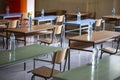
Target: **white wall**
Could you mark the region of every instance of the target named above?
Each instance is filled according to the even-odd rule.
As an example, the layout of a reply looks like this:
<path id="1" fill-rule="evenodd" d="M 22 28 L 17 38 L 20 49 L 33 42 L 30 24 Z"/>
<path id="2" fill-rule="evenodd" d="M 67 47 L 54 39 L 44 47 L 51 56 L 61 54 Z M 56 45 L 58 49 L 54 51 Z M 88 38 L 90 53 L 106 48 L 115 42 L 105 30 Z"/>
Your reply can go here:
<path id="1" fill-rule="evenodd" d="M 34 17 L 34 14 L 35 10 L 34 12 L 35 8 L 35 0 L 27 0 L 27 12 L 32 12 L 32 17 Z"/>

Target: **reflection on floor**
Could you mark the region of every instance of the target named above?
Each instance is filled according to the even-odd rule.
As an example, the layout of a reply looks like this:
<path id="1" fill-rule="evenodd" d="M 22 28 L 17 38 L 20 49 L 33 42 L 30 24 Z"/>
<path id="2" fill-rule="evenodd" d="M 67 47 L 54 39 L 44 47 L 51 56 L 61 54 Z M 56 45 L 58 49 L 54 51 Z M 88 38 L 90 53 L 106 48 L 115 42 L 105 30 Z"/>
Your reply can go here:
<path id="1" fill-rule="evenodd" d="M 32 69 L 33 69 L 33 60 L 29 60 L 24 62 L 28 63 L 27 64 L 27 69 L 28 70 L 24 71 L 24 65 L 23 63 L 19 63 L 14 65 L 8 66 L 1 68 L 0 69 L 0 80 L 30 80 L 31 76 L 31 73 L 28 73 L 26 72 Z M 91 62 L 92 61 L 91 57 L 92 59 L 92 53 L 88 52 L 73 50 L 71 50 L 71 68 L 74 68 L 80 66 L 85 65 Z M 50 64 L 37 61 L 36 64 L 37 62 L 36 67 L 38 67 L 44 65 L 50 66 Z M 1 44 L 0 49 L 2 49 L 2 43 L 0 39 L 0 46 Z M 22 46 L 23 46 L 23 43 L 21 42 L 17 45 Z M 68 46 L 68 42 L 67 39 L 65 45 Z M 41 78 L 36 77 L 36 80 L 40 80 Z M 44 56 L 40 58 L 44 58 L 47 56 Z M 107 56 L 109 55 L 104 55 L 104 57 Z M 57 69 L 59 69 L 59 68 L 57 65 Z M 107 43 L 107 45 L 109 44 L 111 43 Z M 34 42 L 32 41 L 33 42 L 29 44 L 31 44 Z M 34 41 L 35 43 L 37 42 L 35 41 Z M 100 46 L 99 44 L 98 46 Z M 67 67 L 66 68 L 67 70 Z"/>

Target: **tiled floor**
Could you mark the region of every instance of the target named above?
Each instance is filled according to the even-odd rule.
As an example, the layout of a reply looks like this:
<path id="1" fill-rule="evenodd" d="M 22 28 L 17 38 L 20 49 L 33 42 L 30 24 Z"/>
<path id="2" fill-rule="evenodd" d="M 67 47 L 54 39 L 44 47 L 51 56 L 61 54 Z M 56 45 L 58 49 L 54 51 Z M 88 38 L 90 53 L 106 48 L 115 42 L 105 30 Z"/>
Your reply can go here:
<path id="1" fill-rule="evenodd" d="M 1 68 L 0 69 L 0 80 L 30 80 L 31 76 L 31 73 L 28 73 L 26 72 L 32 69 L 33 69 L 33 64 L 32 60 L 28 60 L 27 62 L 26 60 L 27 65 L 27 69 L 28 70 L 24 71 L 24 67 L 23 63 L 20 63 L 13 65 Z M 73 68 L 84 65 L 91 62 L 92 61 L 91 57 L 92 59 L 92 53 L 88 52 L 81 51 L 71 50 L 71 68 Z M 38 64 L 35 66 L 39 67 L 37 66 L 45 65 L 50 66 L 50 64 L 41 62 L 35 62 Z M 36 80 L 40 80 L 40 78 L 36 77 Z M 66 47 L 68 44 L 67 43 L 67 39 L 66 42 Z M 1 50 L 2 48 L 2 46 L 0 46 Z M 105 55 L 103 56 L 107 56 L 109 55 Z M 58 65 L 57 68 L 58 70 Z M 22 44 L 21 46 L 23 46 Z M 44 58 L 43 56 L 42 58 Z"/>

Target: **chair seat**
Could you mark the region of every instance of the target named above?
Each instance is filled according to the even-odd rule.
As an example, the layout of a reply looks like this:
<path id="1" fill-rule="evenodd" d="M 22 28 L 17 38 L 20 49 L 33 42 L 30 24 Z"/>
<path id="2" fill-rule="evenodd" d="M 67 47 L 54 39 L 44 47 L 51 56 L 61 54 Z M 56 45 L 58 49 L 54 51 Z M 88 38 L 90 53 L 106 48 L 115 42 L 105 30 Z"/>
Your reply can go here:
<path id="1" fill-rule="evenodd" d="M 110 54 L 116 54 L 116 49 L 111 47 L 105 47 L 107 48 L 102 48 L 101 50 Z M 120 51 L 119 49 L 118 52 Z"/>
<path id="2" fill-rule="evenodd" d="M 0 28 L 7 28 L 5 24 L 0 24 Z"/>
<path id="3" fill-rule="evenodd" d="M 43 66 L 37 68 L 30 71 L 29 72 L 33 74 L 31 78 L 31 80 L 35 80 L 35 76 L 44 78 L 46 80 L 53 77 L 53 75 L 55 75 L 59 73 L 60 71 L 61 73 L 62 67 L 63 66 L 59 65 L 60 66 L 60 70 L 61 71 L 54 69 L 58 67 L 55 67 L 57 63 L 58 64 L 62 64 L 62 62 L 64 62 L 63 73 L 65 70 L 66 65 L 67 61 L 68 53 L 68 48 L 64 48 L 66 49 L 59 50 L 55 52 L 54 53 L 52 56 L 52 60 L 51 61 L 47 61 L 42 59 L 33 59 L 35 60 L 34 63 L 34 65 L 36 60 L 47 62 L 49 62 L 51 65 L 51 67 Z"/>
<path id="4" fill-rule="evenodd" d="M 0 36 L 5 37 L 6 37 L 6 33 L 4 32 L 2 32 L 1 34 L 0 32 Z"/>
<path id="5" fill-rule="evenodd" d="M 51 68 L 44 66 L 37 68 L 31 71 L 29 72 L 31 72 L 35 75 L 38 76 L 47 77 L 47 78 L 51 77 Z M 54 75 L 59 73 L 59 71 L 54 69 L 53 74 Z"/>
<path id="6" fill-rule="evenodd" d="M 52 34 L 52 31 L 50 30 L 43 30 L 45 31 L 40 31 L 37 33 L 45 35 L 50 34 Z"/>
<path id="7" fill-rule="evenodd" d="M 60 41 L 55 39 L 53 40 L 49 38 L 46 38 L 41 40 L 40 39 L 41 43 L 45 43 L 49 44 L 54 43 L 58 43 L 56 42 Z"/>

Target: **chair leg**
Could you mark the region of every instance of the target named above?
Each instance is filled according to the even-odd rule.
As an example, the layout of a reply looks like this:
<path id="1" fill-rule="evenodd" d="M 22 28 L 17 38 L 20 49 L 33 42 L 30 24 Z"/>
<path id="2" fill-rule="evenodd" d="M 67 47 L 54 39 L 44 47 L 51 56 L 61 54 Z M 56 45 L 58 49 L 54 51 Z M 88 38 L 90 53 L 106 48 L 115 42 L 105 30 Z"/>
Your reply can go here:
<path id="1" fill-rule="evenodd" d="M 26 63 L 24 61 L 24 72 L 26 69 Z"/>
<path id="2" fill-rule="evenodd" d="M 65 71 L 67 60 L 65 60 L 63 71 L 64 73 Z"/>
<path id="3" fill-rule="evenodd" d="M 103 52 L 101 50 L 100 59 L 102 59 L 102 56 Z"/>
<path id="4" fill-rule="evenodd" d="M 63 37 L 62 33 L 60 38 L 61 48 L 63 46 L 63 42 L 62 35 Z"/>
<path id="5" fill-rule="evenodd" d="M 60 71 L 61 73 L 61 68 L 62 64 L 60 62 Z"/>
<path id="6" fill-rule="evenodd" d="M 60 44 L 62 48 L 62 39 L 61 37 Z"/>
<path id="7" fill-rule="evenodd" d="M 5 48 L 4 42 L 5 44 L 4 36 L 3 39 L 3 48 Z"/>
<path id="8" fill-rule="evenodd" d="M 102 59 L 102 57 L 103 51 L 101 50 L 100 59 Z M 103 48 L 103 44 L 101 44 L 101 49 Z"/>
<path id="9" fill-rule="evenodd" d="M 32 75 L 31 80 L 35 80 L 35 75 Z"/>
<path id="10" fill-rule="evenodd" d="M 43 42 L 40 42 L 40 46 L 42 43 Z"/>

